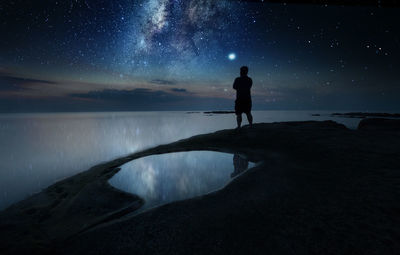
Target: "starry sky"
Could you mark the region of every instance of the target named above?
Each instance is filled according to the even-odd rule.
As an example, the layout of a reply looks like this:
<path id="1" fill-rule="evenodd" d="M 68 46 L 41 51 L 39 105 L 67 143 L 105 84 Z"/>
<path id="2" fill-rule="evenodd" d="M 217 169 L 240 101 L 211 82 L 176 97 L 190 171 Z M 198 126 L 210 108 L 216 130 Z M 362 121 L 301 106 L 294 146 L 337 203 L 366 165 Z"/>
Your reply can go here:
<path id="1" fill-rule="evenodd" d="M 224 110 L 233 108 L 235 92 L 232 88 L 233 79 L 238 76 L 240 66 L 249 65 L 249 75 L 253 80 L 253 110 L 323 110 L 400 111 L 400 105 L 400 26 L 398 20 L 399 8 L 380 8 L 373 6 L 354 6 L 268 3 L 227 0 L 102 0 L 26 1 L 19 0 L 0 2 L 0 112 L 112 111 L 159 110 Z"/>

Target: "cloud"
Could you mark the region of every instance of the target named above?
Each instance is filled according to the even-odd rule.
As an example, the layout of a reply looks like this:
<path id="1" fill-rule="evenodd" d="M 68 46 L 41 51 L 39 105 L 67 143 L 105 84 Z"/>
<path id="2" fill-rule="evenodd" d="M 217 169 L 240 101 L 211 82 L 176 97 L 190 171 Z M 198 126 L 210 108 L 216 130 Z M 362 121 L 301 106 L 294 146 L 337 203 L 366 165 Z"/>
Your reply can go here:
<path id="1" fill-rule="evenodd" d="M 139 88 L 138 89 L 128 90 L 107 89 L 96 91 L 90 91 L 86 93 L 70 94 L 69 97 L 75 99 L 83 99 L 87 101 L 91 101 L 99 107 L 109 110 L 158 110 L 167 109 L 179 105 L 187 99 L 183 96 L 158 90 L 154 90 Z"/>
<path id="2" fill-rule="evenodd" d="M 75 100 L 78 100 L 85 104 L 90 103 L 92 108 L 96 108 L 96 111 L 146 111 L 175 110 L 200 110 L 231 109 L 233 104 L 233 100 L 220 98 L 206 97 L 198 97 L 189 93 L 185 89 L 173 88 L 172 87 L 171 92 L 141 88 L 130 90 L 107 89 L 95 91 L 90 91 L 86 93 L 82 93 L 70 94 L 68 97 L 76 101 L 76 104 L 81 104 Z M 180 93 L 178 94 L 174 93 L 177 89 Z"/>
<path id="3" fill-rule="evenodd" d="M 150 83 L 160 85 L 175 85 L 176 83 L 176 82 L 168 80 L 158 79 L 154 79 L 150 81 Z"/>
<path id="4" fill-rule="evenodd" d="M 371 110 L 372 111 L 392 111 L 400 108 L 400 104 L 396 95 L 399 95 L 399 90 L 392 90 L 386 94 L 372 94 L 365 90 L 361 91 L 354 89 L 336 89 L 326 85 L 318 90 L 311 88 L 278 88 L 270 89 L 268 95 L 253 95 L 253 103 L 254 109 L 267 110 L 343 110 L 348 111 L 349 109 L 359 111 Z"/>
<path id="5" fill-rule="evenodd" d="M 182 88 L 171 88 L 171 91 L 176 92 L 183 93 L 187 93 L 187 90 Z"/>
<path id="6" fill-rule="evenodd" d="M 181 99 L 181 97 L 176 96 L 172 94 L 162 91 L 156 91 L 148 89 L 140 88 L 136 88 L 138 89 L 128 90 L 106 89 L 98 91 L 90 91 L 86 93 L 74 94 L 70 94 L 71 97 L 78 98 L 93 99 L 107 101 L 113 101 L 117 102 L 135 104 L 141 103 L 147 104 L 152 103 L 173 102 Z"/>
<path id="7" fill-rule="evenodd" d="M 23 78 L 10 75 L 6 74 L 2 74 L 1 76 L 0 74 L 0 91 L 13 91 L 30 90 L 29 85 L 34 84 L 40 83 L 43 84 L 55 84 L 57 83 L 52 81 L 46 80 L 33 79 L 27 78 Z"/>

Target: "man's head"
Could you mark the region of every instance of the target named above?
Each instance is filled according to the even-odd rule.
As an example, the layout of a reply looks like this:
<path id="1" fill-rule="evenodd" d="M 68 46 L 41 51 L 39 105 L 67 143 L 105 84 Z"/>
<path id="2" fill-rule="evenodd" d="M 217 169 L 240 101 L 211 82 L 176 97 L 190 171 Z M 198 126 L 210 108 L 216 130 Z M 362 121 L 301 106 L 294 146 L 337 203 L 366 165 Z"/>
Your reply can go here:
<path id="1" fill-rule="evenodd" d="M 248 67 L 246 66 L 242 66 L 240 69 L 240 75 L 243 76 L 247 76 L 248 72 Z"/>

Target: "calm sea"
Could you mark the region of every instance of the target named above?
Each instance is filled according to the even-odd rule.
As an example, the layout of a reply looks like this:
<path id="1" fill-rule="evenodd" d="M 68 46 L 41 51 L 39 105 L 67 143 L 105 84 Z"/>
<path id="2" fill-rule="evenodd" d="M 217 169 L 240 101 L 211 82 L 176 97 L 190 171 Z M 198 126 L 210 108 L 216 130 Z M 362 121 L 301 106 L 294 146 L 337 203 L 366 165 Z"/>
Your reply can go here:
<path id="1" fill-rule="evenodd" d="M 103 113 L 68 113 L 46 114 L 0 114 L 0 210 L 39 191 L 57 181 L 83 171 L 96 164 L 107 161 L 157 145 L 171 142 L 194 135 L 216 131 L 222 129 L 234 128 L 236 124 L 235 116 L 231 114 L 215 115 L 207 115 L 200 112 L 193 113 L 181 112 L 107 112 Z M 329 117 L 330 112 L 306 111 L 254 111 L 254 122 L 268 122 L 314 120 L 334 120 L 344 124 L 350 128 L 356 128 L 359 119 Z M 244 124 L 248 124 L 245 116 L 244 117 Z M 311 116 L 317 113 L 321 116 Z"/>

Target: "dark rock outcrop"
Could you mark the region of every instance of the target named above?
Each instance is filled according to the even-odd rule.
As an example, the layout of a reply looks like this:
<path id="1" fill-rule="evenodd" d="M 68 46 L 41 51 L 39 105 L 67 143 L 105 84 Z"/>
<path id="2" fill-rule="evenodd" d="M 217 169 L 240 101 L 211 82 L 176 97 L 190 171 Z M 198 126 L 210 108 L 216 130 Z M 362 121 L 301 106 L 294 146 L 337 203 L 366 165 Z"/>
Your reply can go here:
<path id="1" fill-rule="evenodd" d="M 396 119 L 376 118 L 366 118 L 362 120 L 361 120 L 359 124 L 357 129 L 359 130 L 378 131 L 400 131 L 400 119 Z"/>
<path id="2" fill-rule="evenodd" d="M 15 205 L 0 213 L 0 254 L 40 253 L 59 254 L 281 254 L 399 254 L 400 221 L 398 216 L 400 211 L 400 150 L 400 135 L 392 132 L 364 132 L 349 129 L 332 121 L 309 121 L 260 124 L 254 124 L 252 128 L 246 126 L 239 130 L 222 130 L 214 133 L 196 136 L 153 148 L 94 167 L 85 172 L 55 184 L 44 191 Z M 140 206 L 140 198 L 119 192 L 108 185 L 107 180 L 118 171 L 119 166 L 131 160 L 148 155 L 191 150 L 210 150 L 244 154 L 250 161 L 259 162 L 257 166 L 239 176 L 222 189 L 200 197 L 168 204 L 131 217 L 128 213 Z"/>

